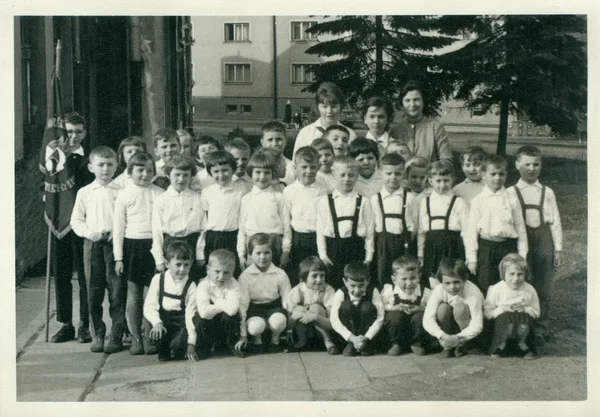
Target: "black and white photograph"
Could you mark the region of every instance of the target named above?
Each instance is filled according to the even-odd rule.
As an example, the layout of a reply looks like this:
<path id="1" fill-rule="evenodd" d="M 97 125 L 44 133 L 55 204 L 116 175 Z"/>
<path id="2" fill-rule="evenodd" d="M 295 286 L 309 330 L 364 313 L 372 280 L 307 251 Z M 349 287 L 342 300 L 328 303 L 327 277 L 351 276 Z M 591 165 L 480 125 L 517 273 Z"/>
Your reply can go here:
<path id="1" fill-rule="evenodd" d="M 305 7 L 254 7 L 236 2 L 206 11 L 200 3 L 154 13 L 137 2 L 141 15 L 90 8 L 89 12 L 42 13 L 21 8 L 4 19 L 14 50 L 4 69 L 9 116 L 5 133 L 12 135 L 14 206 L 7 202 L 5 273 L 2 300 L 7 299 L 8 339 L 2 349 L 9 374 L 2 381 L 0 408 L 10 403 L 9 415 L 54 415 L 76 403 L 88 403 L 84 412 L 152 415 L 178 411 L 212 415 L 255 414 L 382 415 L 416 412 L 434 415 L 543 415 L 572 415 L 593 415 L 591 347 L 594 295 L 588 284 L 588 127 L 594 132 L 592 100 L 588 90 L 598 46 L 597 19 L 582 7 L 489 13 L 432 10 L 416 13 L 395 6 L 368 14 L 341 7 L 338 13 Z"/>

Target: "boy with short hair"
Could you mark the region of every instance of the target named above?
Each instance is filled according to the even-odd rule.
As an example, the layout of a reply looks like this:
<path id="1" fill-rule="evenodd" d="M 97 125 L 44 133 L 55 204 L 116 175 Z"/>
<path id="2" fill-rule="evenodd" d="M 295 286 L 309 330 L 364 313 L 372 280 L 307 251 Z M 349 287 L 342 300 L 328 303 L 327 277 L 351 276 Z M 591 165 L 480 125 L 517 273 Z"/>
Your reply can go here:
<path id="1" fill-rule="evenodd" d="M 404 166 L 405 162 L 402 157 L 396 154 L 386 154 L 379 163 L 381 175 L 384 182 L 383 189 L 370 199 L 371 206 L 374 216 L 375 238 L 375 246 L 376 250 L 378 287 L 382 289 L 384 285 L 392 282 L 392 264 L 394 260 L 405 253 L 410 241 L 410 234 L 414 229 L 411 215 L 413 208 L 413 198 L 403 186 Z"/>
<path id="2" fill-rule="evenodd" d="M 461 155 L 460 159 L 462 170 L 466 177 L 464 181 L 453 187 L 452 191 L 455 195 L 463 198 L 468 203 L 483 190 L 484 186 L 482 180 L 481 161 L 486 155 L 486 153 L 482 147 L 478 146 L 468 147 Z"/>
<path id="3" fill-rule="evenodd" d="M 234 138 L 225 145 L 225 150 L 233 156 L 237 163 L 232 182 L 243 184 L 247 191 L 250 191 L 252 184 L 251 178 L 247 175 L 246 170 L 251 153 L 250 146 L 241 138 Z"/>
<path id="4" fill-rule="evenodd" d="M 379 156 L 379 151 L 375 141 L 364 138 L 358 138 L 349 145 L 349 154 L 359 163 L 359 176 L 355 187 L 357 192 L 369 199 L 381 190 L 383 184 L 383 180 L 377 168 L 377 163 Z"/>
<path id="5" fill-rule="evenodd" d="M 154 136 L 155 154 L 158 159 L 156 162 L 156 172 L 155 177 L 152 183 L 166 190 L 169 185 L 169 180 L 168 175 L 164 172 L 165 165 L 169 163 L 173 158 L 181 153 L 181 145 L 179 136 L 175 130 L 170 128 L 165 128 L 157 131 Z"/>
<path id="6" fill-rule="evenodd" d="M 313 147 L 303 147 L 298 150 L 294 158 L 294 167 L 296 171 L 296 181 L 283 190 L 284 212 L 284 227 L 287 231 L 284 235 L 283 245 L 282 266 L 287 266 L 287 272 L 294 286 L 297 282 L 297 268 L 300 262 L 307 257 L 318 255 L 316 231 L 317 223 L 317 206 L 320 199 L 327 194 L 327 190 L 316 180 L 319 157 L 318 153 Z"/>
<path id="7" fill-rule="evenodd" d="M 375 344 L 373 340 L 378 334 L 383 324 L 385 312 L 379 291 L 373 285 L 369 285 L 369 267 L 363 263 L 354 261 L 344 266 L 344 286 L 337 290 L 333 298 L 330 318 L 331 326 L 347 343 L 343 351 L 343 356 L 353 356 L 359 353 L 363 356 L 371 356 L 374 352 Z"/>
<path id="8" fill-rule="evenodd" d="M 367 139 L 375 141 L 380 149 L 380 154 L 384 154 L 390 142 L 396 140 L 389 135 L 389 127 L 393 120 L 395 113 L 393 104 L 385 98 L 380 96 L 374 96 L 366 100 L 361 112 L 364 123 L 368 129 L 366 136 Z"/>
<path id="9" fill-rule="evenodd" d="M 167 266 L 166 270 L 154 276 L 149 287 L 143 308 L 144 316 L 152 326 L 150 333 L 151 340 L 158 343 L 158 361 L 167 361 L 171 359 L 171 352 L 174 352 L 174 359 L 181 359 L 187 355 L 189 361 L 197 361 L 196 349 L 197 333 L 192 319 L 196 313 L 196 285 L 189 275 L 190 269 L 194 261 L 194 251 L 186 242 L 174 241 L 166 249 L 165 254 Z"/>
<path id="10" fill-rule="evenodd" d="M 206 168 L 207 158 L 212 154 L 220 150 L 220 144 L 216 139 L 210 136 L 204 135 L 198 139 L 197 150 L 197 157 L 196 162 L 199 167 L 198 171 L 190 185 L 191 189 L 198 192 L 205 189 L 209 186 L 215 184 L 214 180 Z"/>
<path id="11" fill-rule="evenodd" d="M 373 258 L 374 250 L 373 214 L 368 199 L 358 194 L 354 189 L 358 174 L 358 162 L 349 156 L 334 157 L 332 171 L 337 184 L 334 191 L 320 199 L 317 210 L 317 245 L 319 256 L 323 262 L 331 268 L 330 283 L 335 289 L 342 287 L 343 267 L 351 261 L 361 260 L 370 265 Z"/>
<path id="12" fill-rule="evenodd" d="M 100 146 L 91 151 L 88 167 L 95 177 L 95 181 L 79 190 L 76 199 L 71 218 L 71 225 L 75 233 L 84 239 L 84 261 L 85 273 L 88 285 L 88 294 L 90 310 L 95 337 L 90 350 L 94 352 L 116 353 L 122 349 L 121 339 L 125 325 L 125 306 L 124 300 L 125 282 L 123 277 L 116 276 L 112 240 L 114 205 L 120 188 L 112 182 L 112 178 L 117 168 L 117 156 L 113 149 L 106 146 Z M 102 319 L 103 313 L 102 306 L 106 290 L 108 293 L 112 325 L 110 333 L 109 343 L 105 346 L 104 341 L 106 326 Z"/>
<path id="13" fill-rule="evenodd" d="M 319 152 L 319 170 L 317 173 L 317 181 L 320 181 L 329 193 L 335 189 L 335 181 L 333 177 L 331 169 L 334 157 L 332 144 L 327 139 L 323 138 L 320 138 L 315 140 L 311 146 Z"/>
<path id="14" fill-rule="evenodd" d="M 212 349 L 217 350 L 221 347 L 225 347 L 236 356 L 245 358 L 246 354 L 243 349 L 235 349 L 240 336 L 247 337 L 246 327 L 241 325 L 241 311 L 247 310 L 249 301 L 247 293 L 234 277 L 234 270 L 236 266 L 236 258 L 233 252 L 226 249 L 218 249 L 209 254 L 207 266 L 207 277 L 202 279 L 199 283 L 196 292 L 197 313 L 194 317 L 194 321 L 198 334 L 197 346 L 198 358 L 203 359 L 209 356 Z"/>
<path id="15" fill-rule="evenodd" d="M 261 129 L 262 134 L 261 141 L 261 145 L 264 149 L 268 149 L 274 152 L 275 156 L 275 162 L 285 166 L 285 173 L 283 177 L 276 178 L 288 185 L 292 184 L 295 179 L 293 162 L 285 157 L 283 153 L 287 143 L 286 129 L 284 125 L 277 121 L 270 121 L 263 125 Z"/>
<path id="16" fill-rule="evenodd" d="M 529 248 L 527 260 L 531 273 L 532 278 L 531 283 L 539 296 L 541 311 L 541 316 L 537 322 L 536 337 L 542 340 L 548 326 L 550 297 L 552 288 L 552 278 L 555 267 L 561 266 L 563 241 L 562 230 L 560 215 L 554 193 L 549 187 L 542 185 L 539 181 L 542 165 L 542 153 L 540 149 L 531 145 L 526 145 L 518 149 L 516 156 L 516 167 L 520 174 L 520 179 L 513 187 L 509 187 L 508 191 L 510 195 L 517 198 L 519 203 L 525 223 Z"/>
<path id="17" fill-rule="evenodd" d="M 333 148 L 334 156 L 343 156 L 348 154 L 348 146 L 350 139 L 350 131 L 345 127 L 341 125 L 332 125 L 325 130 L 322 137 L 327 140 L 331 143 Z"/>
<path id="18" fill-rule="evenodd" d="M 523 217 L 517 198 L 509 193 L 504 187 L 507 171 L 507 161 L 499 155 L 488 155 L 482 161 L 483 181 L 485 185 L 481 193 L 474 197 L 471 203 L 468 226 L 464 237 L 467 265 L 470 272 L 477 276 L 479 287 L 483 293 L 487 293 L 488 287 L 500 281 L 500 277 L 498 267 L 503 257 L 510 253 L 518 252 L 523 258 L 527 257 L 528 249 L 527 234 Z"/>
<path id="19" fill-rule="evenodd" d="M 322 82 L 315 93 L 315 100 L 320 117 L 316 121 L 301 129 L 296 138 L 294 149 L 294 155 L 299 148 L 306 146 L 310 146 L 314 140 L 322 136 L 326 129 L 334 125 L 341 125 L 339 118 L 341 110 L 345 103 L 345 101 L 342 90 L 336 85 L 330 82 Z M 356 138 L 354 130 L 344 127 L 348 131 L 350 142 Z"/>

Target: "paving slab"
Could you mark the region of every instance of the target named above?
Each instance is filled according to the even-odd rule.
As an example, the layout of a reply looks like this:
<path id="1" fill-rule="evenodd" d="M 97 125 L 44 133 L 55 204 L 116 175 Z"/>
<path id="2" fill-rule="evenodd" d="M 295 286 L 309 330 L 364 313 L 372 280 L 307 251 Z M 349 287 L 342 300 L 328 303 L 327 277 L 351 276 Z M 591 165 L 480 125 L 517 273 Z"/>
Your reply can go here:
<path id="1" fill-rule="evenodd" d="M 327 355 L 322 352 L 302 352 L 300 356 L 305 367 L 312 390 L 324 390 L 353 389 L 370 385 L 368 376 L 359 363 L 359 359 L 354 357 L 334 356 Z"/>
<path id="2" fill-rule="evenodd" d="M 222 396 L 228 394 L 248 394 L 246 365 L 243 359 L 231 357 L 204 360 L 200 361 L 190 366 L 190 373 L 189 382 L 191 390 L 190 393 L 190 400 L 210 399 Z"/>
<path id="3" fill-rule="evenodd" d="M 249 392 L 270 391 L 275 390 L 284 392 L 287 391 L 296 391 L 309 390 L 310 387 L 306 373 L 300 357 L 297 353 L 268 354 L 247 358 L 248 380 Z"/>
<path id="4" fill-rule="evenodd" d="M 422 373 L 423 372 L 414 360 L 412 355 L 408 355 L 397 357 L 392 357 L 381 355 L 378 356 L 364 357 L 359 358 L 358 361 L 369 378 L 390 377 L 398 375 Z"/>

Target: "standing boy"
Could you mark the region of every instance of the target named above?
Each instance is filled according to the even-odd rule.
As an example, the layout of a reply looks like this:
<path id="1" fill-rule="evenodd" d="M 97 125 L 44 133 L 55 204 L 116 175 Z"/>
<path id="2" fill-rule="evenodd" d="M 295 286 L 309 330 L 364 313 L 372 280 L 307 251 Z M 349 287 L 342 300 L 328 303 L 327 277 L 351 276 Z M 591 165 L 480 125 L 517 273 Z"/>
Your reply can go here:
<path id="1" fill-rule="evenodd" d="M 216 152 L 220 149 L 220 144 L 216 139 L 210 136 L 205 135 L 198 138 L 197 151 L 197 158 L 196 162 L 198 167 L 198 172 L 190 184 L 190 188 L 195 191 L 200 191 L 215 183 L 212 177 L 206 168 L 207 160 L 210 155 Z"/>
<path id="2" fill-rule="evenodd" d="M 349 130 L 345 127 L 341 125 L 332 125 L 325 130 L 322 137 L 327 140 L 331 143 L 333 148 L 334 156 L 344 156 L 348 154 L 348 146 L 350 139 L 350 135 Z"/>
<path id="3" fill-rule="evenodd" d="M 377 163 L 379 156 L 379 151 L 376 142 L 365 138 L 358 138 L 349 145 L 349 154 L 359 163 L 359 176 L 355 188 L 358 193 L 370 199 L 373 196 L 380 191 L 383 185 L 383 180 L 377 168 Z"/>
<path id="4" fill-rule="evenodd" d="M 455 195 L 463 198 L 468 203 L 483 190 L 484 185 L 482 178 L 481 161 L 486 155 L 485 151 L 480 146 L 468 147 L 461 155 L 460 158 L 461 166 L 466 178 L 463 182 L 453 187 L 452 191 Z"/>
<path id="5" fill-rule="evenodd" d="M 246 189 L 246 191 L 250 191 L 252 184 L 251 178 L 247 175 L 246 170 L 251 154 L 250 146 L 241 138 L 234 138 L 225 145 L 225 150 L 233 156 L 237 165 L 232 180 L 233 183 L 241 183 Z"/>
<path id="6" fill-rule="evenodd" d="M 165 165 L 169 163 L 173 158 L 181 153 L 181 145 L 179 136 L 174 129 L 164 128 L 156 132 L 154 136 L 155 152 L 157 158 L 156 165 L 156 174 L 152 183 L 166 190 L 169 185 L 169 180 L 168 175 L 164 172 Z"/>
<path id="7" fill-rule="evenodd" d="M 384 97 L 376 96 L 369 98 L 365 103 L 362 110 L 362 115 L 364 123 L 367 127 L 368 131 L 366 135 L 367 139 L 372 140 L 377 143 L 381 155 L 385 152 L 390 142 L 396 140 L 389 135 L 389 127 L 394 118 L 394 107 L 392 103 Z"/>
<path id="8" fill-rule="evenodd" d="M 287 185 L 291 184 L 295 181 L 294 166 L 291 160 L 287 159 L 283 154 L 285 148 L 287 143 L 286 130 L 284 125 L 277 121 L 270 121 L 263 125 L 261 129 L 262 133 L 261 142 L 261 146 L 265 149 L 273 150 L 276 166 L 280 165 L 285 166 L 285 172 L 283 177 L 274 177 Z"/>
<path id="9" fill-rule="evenodd" d="M 335 190 L 335 181 L 332 174 L 332 165 L 334 156 L 333 152 L 333 148 L 330 142 L 324 138 L 320 138 L 315 140 L 311 146 L 316 149 L 319 155 L 319 170 L 317 173 L 317 181 L 321 182 L 328 192 Z"/>
<path id="10" fill-rule="evenodd" d="M 125 324 L 125 283 L 123 277 L 116 276 L 112 241 L 113 217 L 115 201 L 120 188 L 111 181 L 116 170 L 117 164 L 117 155 L 110 147 L 100 146 L 91 151 L 88 168 L 95 175 L 95 181 L 79 190 L 71 218 L 71 225 L 75 233 L 84 239 L 84 261 L 85 271 L 89 292 L 89 305 L 95 337 L 90 350 L 94 352 L 114 353 L 122 350 L 122 337 Z M 106 290 L 108 293 L 112 325 L 110 333 L 109 343 L 105 346 L 104 342 L 106 327 L 102 319 L 103 313 L 102 306 Z"/>

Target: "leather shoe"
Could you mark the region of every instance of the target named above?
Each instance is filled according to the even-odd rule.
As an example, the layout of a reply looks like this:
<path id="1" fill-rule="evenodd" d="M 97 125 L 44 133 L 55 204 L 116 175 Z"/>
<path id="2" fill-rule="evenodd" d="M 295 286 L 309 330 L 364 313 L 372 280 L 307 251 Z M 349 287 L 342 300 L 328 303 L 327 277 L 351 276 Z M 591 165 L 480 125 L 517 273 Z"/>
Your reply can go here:
<path id="1" fill-rule="evenodd" d="M 51 338 L 51 343 L 63 343 L 75 339 L 75 327 L 71 324 L 63 324 L 59 331 Z"/>
<path id="2" fill-rule="evenodd" d="M 91 336 L 88 328 L 81 326 L 83 327 L 79 327 L 77 334 L 77 339 L 79 343 L 89 343 L 93 340 Z"/>

